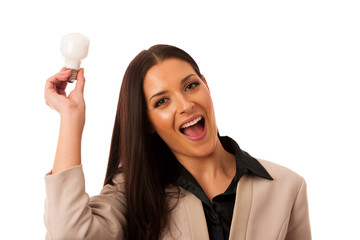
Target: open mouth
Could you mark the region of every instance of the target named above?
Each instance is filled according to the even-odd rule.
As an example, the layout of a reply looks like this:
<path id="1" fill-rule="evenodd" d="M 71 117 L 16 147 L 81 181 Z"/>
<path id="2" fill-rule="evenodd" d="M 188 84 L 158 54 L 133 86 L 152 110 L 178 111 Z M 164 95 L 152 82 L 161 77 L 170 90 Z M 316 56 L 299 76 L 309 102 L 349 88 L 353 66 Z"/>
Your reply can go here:
<path id="1" fill-rule="evenodd" d="M 197 138 L 202 136 L 204 132 L 205 121 L 203 117 L 201 116 L 200 116 L 195 119 L 185 124 L 184 124 L 180 127 L 180 131 L 185 135 L 191 138 Z"/>

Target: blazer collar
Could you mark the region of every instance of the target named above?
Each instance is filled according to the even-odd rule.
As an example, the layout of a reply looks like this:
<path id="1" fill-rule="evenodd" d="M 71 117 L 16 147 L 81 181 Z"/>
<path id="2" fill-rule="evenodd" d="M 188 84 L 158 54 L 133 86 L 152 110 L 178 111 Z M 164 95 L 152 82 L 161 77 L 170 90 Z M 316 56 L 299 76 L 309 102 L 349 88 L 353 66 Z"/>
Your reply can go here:
<path id="1" fill-rule="evenodd" d="M 182 188 L 181 189 L 181 190 L 184 195 L 184 201 L 188 218 L 189 222 L 190 229 L 191 235 L 191 239 L 197 240 L 195 239 L 209 240 L 209 238 L 206 220 L 203 209 L 202 202 L 194 195 L 186 190 Z"/>
<path id="2" fill-rule="evenodd" d="M 252 183 L 253 179 L 252 175 L 244 175 L 239 181 L 237 185 L 237 190 L 232 220 L 230 230 L 229 240 L 242 240 L 246 239 L 246 235 L 251 206 L 252 202 L 253 190 L 253 185 Z"/>
<path id="3" fill-rule="evenodd" d="M 246 239 L 246 234 L 250 212 L 252 200 L 253 185 L 252 183 L 253 179 L 252 175 L 246 174 L 238 181 L 236 197 L 232 220 L 230 231 L 229 240 L 242 240 Z M 191 239 L 197 239 L 208 240 L 209 238 L 206 220 L 203 209 L 202 203 L 196 196 L 182 188 L 181 187 L 181 191 L 184 195 L 183 199 L 185 204 L 187 214 L 191 233 Z"/>

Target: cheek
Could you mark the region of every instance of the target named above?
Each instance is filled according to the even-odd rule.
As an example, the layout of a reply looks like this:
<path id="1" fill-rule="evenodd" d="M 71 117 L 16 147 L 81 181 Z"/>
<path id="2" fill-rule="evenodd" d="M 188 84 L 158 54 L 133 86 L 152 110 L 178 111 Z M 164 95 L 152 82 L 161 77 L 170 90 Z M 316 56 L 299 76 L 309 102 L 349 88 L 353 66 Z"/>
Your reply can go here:
<path id="1" fill-rule="evenodd" d="M 206 110 L 208 114 L 214 115 L 214 110 L 213 103 L 211 97 L 209 93 L 205 93 L 201 99 L 202 105 L 205 110 Z"/>
<path id="2" fill-rule="evenodd" d="M 173 115 L 169 112 L 165 111 L 157 112 L 150 113 L 149 118 L 150 116 L 150 120 L 154 128 L 158 133 L 172 129 L 173 123 Z"/>
<path id="3" fill-rule="evenodd" d="M 217 131 L 216 121 L 214 108 L 213 104 L 212 99 L 208 94 L 206 98 L 205 96 L 202 100 L 202 106 L 206 112 L 207 115 L 210 121 L 210 125 Z"/>
<path id="4" fill-rule="evenodd" d="M 212 98 L 211 100 L 210 96 L 204 104 L 207 110 L 211 112 L 214 112 Z"/>

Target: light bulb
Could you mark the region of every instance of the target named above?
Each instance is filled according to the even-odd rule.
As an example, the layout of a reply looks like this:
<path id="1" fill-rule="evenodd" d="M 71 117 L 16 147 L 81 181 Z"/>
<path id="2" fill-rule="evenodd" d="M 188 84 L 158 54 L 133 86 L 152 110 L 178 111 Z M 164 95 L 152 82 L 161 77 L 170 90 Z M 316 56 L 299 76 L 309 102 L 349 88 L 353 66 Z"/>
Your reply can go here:
<path id="1" fill-rule="evenodd" d="M 66 35 L 61 39 L 60 50 L 62 54 L 65 58 L 65 68 L 69 70 L 70 68 L 72 71 L 72 75 L 68 78 L 68 82 L 72 83 L 76 79 L 78 71 L 80 68 L 81 60 L 83 59 L 87 56 L 88 52 L 89 44 L 89 39 L 83 35 L 79 33 L 71 33 Z"/>

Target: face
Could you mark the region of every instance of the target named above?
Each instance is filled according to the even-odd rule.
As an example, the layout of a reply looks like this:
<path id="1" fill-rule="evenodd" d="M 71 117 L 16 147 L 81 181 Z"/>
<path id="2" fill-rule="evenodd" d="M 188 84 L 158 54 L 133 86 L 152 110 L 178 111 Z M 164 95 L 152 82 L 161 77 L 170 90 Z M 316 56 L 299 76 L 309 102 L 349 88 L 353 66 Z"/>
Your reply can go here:
<path id="1" fill-rule="evenodd" d="M 172 151 L 179 161 L 182 158 L 206 157 L 212 154 L 215 150 L 217 142 L 217 130 L 213 105 L 209 90 L 207 84 L 196 73 L 190 64 L 182 60 L 172 58 L 163 61 L 149 69 L 144 80 L 144 94 L 146 99 L 148 116 L 153 129 L 162 138 Z"/>

